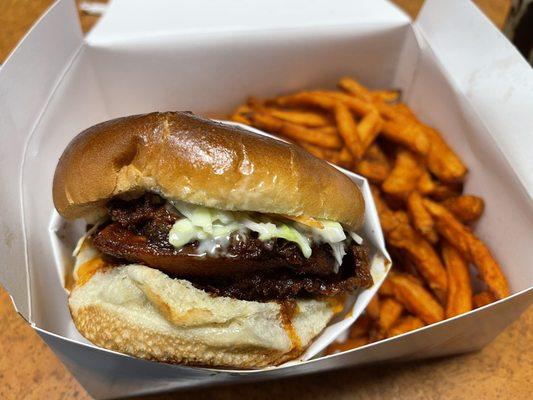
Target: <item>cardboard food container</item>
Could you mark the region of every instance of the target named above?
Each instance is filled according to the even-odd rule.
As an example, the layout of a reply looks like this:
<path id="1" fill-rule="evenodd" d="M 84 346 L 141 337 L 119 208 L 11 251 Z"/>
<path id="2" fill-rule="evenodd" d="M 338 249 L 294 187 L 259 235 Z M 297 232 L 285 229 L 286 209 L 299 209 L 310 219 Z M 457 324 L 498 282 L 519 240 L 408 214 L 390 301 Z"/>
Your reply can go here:
<path id="1" fill-rule="evenodd" d="M 152 393 L 190 387 L 280 378 L 376 362 L 441 356 L 480 349 L 523 312 L 533 299 L 533 273 L 530 265 L 533 230 L 532 196 L 533 188 L 533 117 L 533 70 L 469 0 L 428 0 L 415 23 L 386 1 L 322 0 L 285 2 L 281 0 L 198 2 L 114 0 L 97 27 L 84 39 L 73 0 L 58 1 L 31 30 L 0 70 L 0 216 L 0 282 L 6 287 L 19 313 L 31 324 L 93 397 L 104 398 Z M 377 285 L 358 295 L 351 318 L 339 321 L 320 336 L 302 359 L 272 368 L 244 371 L 196 368 L 145 361 L 93 346 L 77 333 L 68 312 L 64 276 L 81 225 L 64 222 L 54 212 L 51 193 L 53 173 L 60 153 L 78 132 L 96 123 L 119 116 L 161 110 L 189 110 L 202 115 L 226 115 L 249 94 L 266 97 L 303 88 L 330 87 L 343 75 L 353 75 L 370 87 L 402 88 L 403 98 L 423 120 L 441 130 L 445 138 L 470 167 L 465 190 L 485 197 L 488 211 L 475 228 L 504 267 L 513 295 L 471 312 L 412 332 L 329 357 L 320 357 L 319 351 L 360 314 L 385 275 L 387 253 L 365 180 L 348 173 L 363 189 L 369 203 L 364 233 L 373 247 Z"/>

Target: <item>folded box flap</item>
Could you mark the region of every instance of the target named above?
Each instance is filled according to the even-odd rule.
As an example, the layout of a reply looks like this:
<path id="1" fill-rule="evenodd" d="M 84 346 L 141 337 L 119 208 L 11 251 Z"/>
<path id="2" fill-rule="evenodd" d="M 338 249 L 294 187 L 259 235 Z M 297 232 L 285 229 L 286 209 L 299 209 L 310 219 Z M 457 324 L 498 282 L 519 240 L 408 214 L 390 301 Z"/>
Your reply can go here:
<path id="1" fill-rule="evenodd" d="M 0 283 L 8 290 L 19 313 L 31 322 L 30 307 L 29 278 L 26 253 L 26 234 L 24 226 L 21 192 L 22 179 L 21 174 L 23 159 L 27 143 L 56 86 L 76 53 L 83 43 L 78 21 L 76 8 L 73 1 L 58 1 L 35 25 L 0 69 L 0 157 L 0 203 L 2 207 L 0 211 Z"/>
<path id="2" fill-rule="evenodd" d="M 409 18 L 392 4 L 384 0 L 290 0 L 227 0 L 221 1 L 199 0 L 194 1 L 174 0 L 113 0 L 105 14 L 86 39 L 92 46 L 141 39 L 145 40 L 155 36 L 168 35 L 198 35 L 273 30 L 360 24 L 381 24 L 395 26 L 409 24 Z"/>
<path id="3" fill-rule="evenodd" d="M 533 119 L 531 115 L 533 108 L 533 69 L 506 38 L 492 24 L 488 23 L 486 17 L 469 0 L 427 0 L 415 23 L 416 28 L 446 71 L 458 90 L 462 92 L 485 125 L 521 181 L 531 198 L 533 191 L 533 158 L 530 153 L 533 146 Z"/>

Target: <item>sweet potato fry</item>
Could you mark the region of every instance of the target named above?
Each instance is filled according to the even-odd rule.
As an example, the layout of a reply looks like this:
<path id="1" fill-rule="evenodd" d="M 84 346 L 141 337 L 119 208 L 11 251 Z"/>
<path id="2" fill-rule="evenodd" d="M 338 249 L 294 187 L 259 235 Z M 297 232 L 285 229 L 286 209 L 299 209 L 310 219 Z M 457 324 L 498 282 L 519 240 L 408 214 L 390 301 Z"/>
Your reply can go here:
<path id="1" fill-rule="evenodd" d="M 236 109 L 234 113 L 231 115 L 230 120 L 236 122 L 242 123 L 247 125 L 251 125 L 251 122 L 247 115 L 251 110 L 249 106 L 245 104 L 246 105 L 242 105 Z"/>
<path id="2" fill-rule="evenodd" d="M 363 116 L 372 111 L 376 111 L 376 107 L 372 104 L 355 97 L 340 92 L 330 91 L 308 91 L 279 97 L 275 99 L 275 104 L 282 106 L 297 107 L 314 107 L 326 110 L 332 111 L 337 103 L 340 101 L 344 103 L 347 107 L 358 115 Z"/>
<path id="3" fill-rule="evenodd" d="M 357 160 L 361 158 L 363 154 L 363 150 L 356 122 L 351 112 L 345 104 L 339 101 L 334 109 L 334 113 L 338 131 L 344 142 L 350 151 L 353 157 Z"/>
<path id="4" fill-rule="evenodd" d="M 250 120 L 245 114 L 235 113 L 230 118 L 231 121 L 240 123 L 251 126 L 252 124 Z"/>
<path id="5" fill-rule="evenodd" d="M 349 169 L 353 168 L 354 162 L 353 156 L 346 146 L 344 147 L 343 147 L 339 154 L 339 160 L 338 164 L 342 167 Z"/>
<path id="6" fill-rule="evenodd" d="M 401 145 L 405 146 L 417 154 L 426 155 L 430 149 L 430 142 L 424 130 L 417 124 L 409 120 L 405 119 L 403 120 L 389 120 L 384 123 L 382 129 L 382 135 L 392 141 Z"/>
<path id="7" fill-rule="evenodd" d="M 479 197 L 471 195 L 460 195 L 462 196 L 453 197 L 445 200 L 441 203 L 458 218 L 462 222 L 468 224 L 477 221 L 483 213 L 485 205 L 483 199 Z"/>
<path id="8" fill-rule="evenodd" d="M 342 142 L 339 137 L 333 135 L 322 131 L 319 129 L 313 129 L 283 121 L 262 112 L 255 112 L 251 114 L 252 125 L 258 128 L 269 132 L 276 133 L 296 141 L 302 141 L 313 144 L 319 145 L 326 148 L 334 149 L 338 149 L 342 147 Z"/>
<path id="9" fill-rule="evenodd" d="M 393 247 L 389 245 L 388 248 L 393 264 L 396 270 L 407 273 L 411 275 L 415 275 L 419 276 L 420 275 L 415 265 L 405 250 Z M 423 282 L 421 278 L 419 282 Z"/>
<path id="10" fill-rule="evenodd" d="M 474 295 L 472 300 L 474 308 L 479 308 L 496 301 L 496 300 L 492 294 L 486 291 L 484 291 Z"/>
<path id="11" fill-rule="evenodd" d="M 363 154 L 367 150 L 377 137 L 383 126 L 383 121 L 377 112 L 370 112 L 363 117 L 360 122 L 358 126 L 358 131 L 361 143 Z"/>
<path id="12" fill-rule="evenodd" d="M 413 151 L 419 154 L 426 155 L 426 162 L 429 169 L 434 175 L 444 182 L 454 182 L 461 181 L 467 172 L 467 168 L 458 156 L 447 144 L 442 138 L 439 132 L 432 128 L 419 122 L 407 106 L 391 106 L 383 103 L 377 105 L 380 113 L 389 120 L 383 126 L 383 135 L 391 140 L 408 147 Z"/>
<path id="13" fill-rule="evenodd" d="M 374 183 L 381 183 L 387 178 L 391 170 L 391 166 L 388 159 L 377 143 L 370 146 L 360 162 L 356 164 L 356 172 L 365 177 Z"/>
<path id="14" fill-rule="evenodd" d="M 421 194 L 425 196 L 429 196 L 434 199 L 439 200 L 447 200 L 445 199 L 456 197 L 461 195 L 463 186 L 462 182 L 448 183 L 444 184 L 440 182 L 434 180 L 430 173 L 424 168 L 422 173 L 418 181 L 417 189 Z"/>
<path id="15" fill-rule="evenodd" d="M 382 101 L 388 103 L 392 103 L 397 102 L 400 98 L 401 94 L 400 90 L 379 90 L 375 91 L 372 91 L 371 95 L 373 100 L 376 101 Z"/>
<path id="16" fill-rule="evenodd" d="M 370 301 L 366 309 L 366 314 L 371 318 L 375 320 L 379 320 L 380 306 L 380 301 L 378 297 L 379 296 L 374 296 Z"/>
<path id="17" fill-rule="evenodd" d="M 339 342 L 337 341 L 330 344 L 326 350 L 326 354 L 331 355 L 329 354 L 334 354 L 350 350 L 359 347 L 363 346 L 369 343 L 368 337 L 360 337 L 352 339 L 350 338 L 343 342 Z"/>
<path id="18" fill-rule="evenodd" d="M 339 137 L 339 133 L 336 127 L 334 126 L 323 126 L 325 127 L 320 127 L 312 129 L 321 132 L 325 134 L 332 135 L 336 137 Z"/>
<path id="19" fill-rule="evenodd" d="M 423 195 L 428 195 L 432 193 L 435 189 L 437 185 L 427 170 L 424 168 L 422 173 L 418 181 L 417 186 L 417 191 L 421 193 Z"/>
<path id="20" fill-rule="evenodd" d="M 438 255 L 430 243 L 426 240 L 409 224 L 407 216 L 403 212 L 399 211 L 394 212 L 390 210 L 385 202 L 381 197 L 378 190 L 373 187 L 372 191 L 382 227 L 389 244 L 396 248 L 404 250 L 408 257 L 415 265 L 418 272 L 422 275 L 429 286 L 441 302 L 445 303 L 447 288 L 447 275 Z"/>
<path id="21" fill-rule="evenodd" d="M 411 192 L 407 200 L 407 209 L 414 227 L 421 234 L 429 241 L 434 244 L 438 241 L 438 235 L 434 228 L 434 223 L 432 217 L 425 208 L 422 200 L 422 196 L 416 191 Z"/>
<path id="22" fill-rule="evenodd" d="M 432 191 L 427 195 L 433 199 L 441 201 L 461 195 L 463 188 L 462 182 L 450 183 L 444 183 L 436 182 Z"/>
<path id="23" fill-rule="evenodd" d="M 323 127 L 329 125 L 331 122 L 326 115 L 322 114 L 318 112 L 297 110 L 283 110 L 272 108 L 267 108 L 266 111 L 271 115 L 279 119 L 289 122 L 310 127 Z"/>
<path id="24" fill-rule="evenodd" d="M 299 93 L 283 96 L 281 96 L 275 99 L 275 103 L 281 106 L 298 107 L 316 107 L 321 109 L 326 110 L 332 111 L 337 103 L 335 99 L 322 93 L 314 92 L 299 92 Z"/>
<path id="25" fill-rule="evenodd" d="M 246 100 L 245 106 L 249 107 L 250 111 L 262 111 L 264 110 L 266 101 L 263 99 L 258 98 L 253 96 L 249 96 Z"/>
<path id="26" fill-rule="evenodd" d="M 416 120 L 416 117 L 412 111 L 406 104 L 402 102 L 402 103 L 395 104 L 391 106 L 393 110 L 402 116 L 411 119 Z"/>
<path id="27" fill-rule="evenodd" d="M 325 160 L 333 164 L 340 165 L 340 163 L 341 155 L 339 151 L 335 150 L 325 149 Z"/>
<path id="28" fill-rule="evenodd" d="M 298 144 L 316 157 L 341 166 L 345 168 L 350 168 L 353 162 L 350 153 L 346 154 L 347 151 L 343 150 L 340 151 L 332 149 L 324 148 L 318 145 L 313 144 L 300 141 Z"/>
<path id="29" fill-rule="evenodd" d="M 332 98 L 332 99 L 343 102 L 349 109 L 357 114 L 357 115 L 362 116 L 372 112 L 377 112 L 376 108 L 373 104 L 360 99 L 340 92 L 330 91 L 318 91 L 313 93 Z"/>
<path id="30" fill-rule="evenodd" d="M 375 102 L 374 104 L 377 110 L 382 117 L 387 121 L 391 121 L 407 123 L 411 122 L 407 115 L 397 110 L 395 106 L 388 104 L 384 102 Z"/>
<path id="31" fill-rule="evenodd" d="M 349 333 L 349 338 L 354 339 L 363 336 L 368 336 L 369 331 L 371 327 L 374 322 L 374 320 L 365 314 L 360 316 L 350 328 Z"/>
<path id="32" fill-rule="evenodd" d="M 383 103 L 376 104 L 381 115 L 385 117 L 388 121 L 384 124 L 383 131 L 383 135 L 391 140 L 408 147 L 413 151 L 426 156 L 426 162 L 429 170 L 443 182 L 454 182 L 461 181 L 464 177 L 467 171 L 466 167 L 459 157 L 447 144 L 442 138 L 438 131 L 418 121 L 410 109 L 404 105 L 397 105 L 393 106 Z"/>
<path id="33" fill-rule="evenodd" d="M 403 311 L 403 305 L 396 300 L 392 298 L 385 298 L 381 303 L 380 312 L 378 322 L 380 328 L 383 332 L 387 332 L 396 322 L 402 313 Z"/>
<path id="34" fill-rule="evenodd" d="M 349 77 L 344 77 L 339 81 L 338 86 L 342 89 L 351 94 L 367 102 L 371 102 L 373 100 L 372 93 L 365 87 L 353 78 Z"/>
<path id="35" fill-rule="evenodd" d="M 401 274 L 394 274 L 390 279 L 393 284 L 395 297 L 407 310 L 420 318 L 420 319 L 429 324 L 441 321 L 444 317 L 444 311 L 442 307 L 424 287 L 416 284 L 414 281 Z"/>
<path id="36" fill-rule="evenodd" d="M 365 101 L 370 102 L 385 102 L 390 103 L 398 101 L 400 96 L 400 90 L 379 90 L 371 91 L 356 80 L 351 77 L 344 77 L 338 82 L 338 87 L 346 92 L 355 96 Z"/>
<path id="37" fill-rule="evenodd" d="M 446 306 L 446 317 L 449 318 L 472 310 L 472 290 L 470 276 L 468 266 L 466 262 L 456 249 L 446 242 L 442 246 L 442 256 L 447 270 L 448 278 L 448 290 Z"/>
<path id="38" fill-rule="evenodd" d="M 452 213 L 443 206 L 428 199 L 424 199 L 424 204 L 434 219 L 436 228 L 440 235 L 447 239 L 462 255 L 469 262 L 473 263 L 476 267 L 482 279 L 486 284 L 490 292 L 498 299 L 509 296 L 509 289 L 507 281 L 502 272 L 500 267 L 485 244 L 472 233 L 470 229 L 457 220 Z"/>
<path id="39" fill-rule="evenodd" d="M 389 337 L 397 336 L 410 331 L 421 328 L 425 325 L 421 319 L 414 316 L 405 316 L 400 319 L 397 324 L 392 327 L 389 332 Z"/>
<path id="40" fill-rule="evenodd" d="M 399 248 L 405 250 L 409 259 L 413 262 L 418 272 L 424 279 L 440 301 L 444 303 L 448 284 L 446 272 L 437 254 L 431 244 L 427 241 L 411 227 L 407 224 L 405 229 L 396 229 L 392 234 L 386 235 L 391 245 Z M 404 233 L 408 236 L 402 238 Z"/>
<path id="41" fill-rule="evenodd" d="M 310 153 L 316 157 L 322 159 L 327 159 L 326 150 L 326 149 L 320 146 L 304 142 L 305 141 L 299 141 L 298 144 Z"/>
<path id="42" fill-rule="evenodd" d="M 415 284 L 419 286 L 424 286 L 424 284 L 422 280 L 417 276 L 414 276 L 416 275 L 410 273 L 406 273 L 405 275 L 404 273 L 404 277 L 410 280 Z"/>
<path id="43" fill-rule="evenodd" d="M 443 182 L 454 182 L 461 181 L 467 173 L 467 168 L 456 153 L 452 150 L 442 138 L 438 131 L 425 125 L 424 131 L 430 143 L 429 150 L 427 154 L 426 162 L 429 170 Z"/>
<path id="44" fill-rule="evenodd" d="M 383 191 L 388 194 L 397 198 L 406 199 L 411 192 L 416 189 L 419 179 L 423 171 L 421 166 L 411 152 L 404 150 L 400 150 L 397 155 L 394 166 L 391 172 L 382 185 Z"/>
<path id="45" fill-rule="evenodd" d="M 388 206 L 382 197 L 380 192 L 377 187 L 372 185 L 371 189 L 373 197 L 379 217 L 382 228 L 385 234 L 389 234 L 391 232 L 396 229 L 401 222 L 397 217 L 397 216 Z"/>
<path id="46" fill-rule="evenodd" d="M 389 279 L 386 279 L 382 284 L 379 289 L 378 291 L 379 295 L 384 296 L 392 296 L 394 295 L 393 290 L 393 286 Z"/>
<path id="47" fill-rule="evenodd" d="M 368 337 L 370 342 L 376 342 L 382 340 L 386 338 L 386 336 L 385 332 L 380 329 L 377 325 L 373 325 L 369 333 Z"/>

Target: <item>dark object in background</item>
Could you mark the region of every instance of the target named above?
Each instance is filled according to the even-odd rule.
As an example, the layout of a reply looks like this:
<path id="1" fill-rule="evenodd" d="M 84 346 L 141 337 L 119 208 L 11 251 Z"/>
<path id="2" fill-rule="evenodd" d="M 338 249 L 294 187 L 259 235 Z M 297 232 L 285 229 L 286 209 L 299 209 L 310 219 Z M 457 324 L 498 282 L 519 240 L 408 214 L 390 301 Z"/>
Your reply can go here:
<path id="1" fill-rule="evenodd" d="M 514 0 L 507 23 L 504 30 L 506 35 L 514 44 L 529 63 L 533 65 L 533 0 Z"/>

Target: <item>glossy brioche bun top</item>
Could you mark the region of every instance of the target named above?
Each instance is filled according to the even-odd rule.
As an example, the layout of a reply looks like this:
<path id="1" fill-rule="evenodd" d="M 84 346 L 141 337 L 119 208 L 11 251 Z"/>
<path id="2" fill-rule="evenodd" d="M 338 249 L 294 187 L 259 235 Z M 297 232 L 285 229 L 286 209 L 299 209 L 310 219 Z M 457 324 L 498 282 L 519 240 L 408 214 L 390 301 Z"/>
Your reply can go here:
<path id="1" fill-rule="evenodd" d="M 364 200 L 356 184 L 338 170 L 295 145 L 259 135 L 238 127 L 205 119 L 183 112 L 156 113 L 114 119 L 88 128 L 73 139 L 62 154 L 56 169 L 53 186 L 54 204 L 59 213 L 67 219 L 88 218 L 102 213 L 105 203 L 114 196 L 152 191 L 170 200 L 180 200 L 200 205 L 229 210 L 252 211 L 297 216 L 302 215 L 336 221 L 355 230 L 362 225 L 364 213 Z"/>

